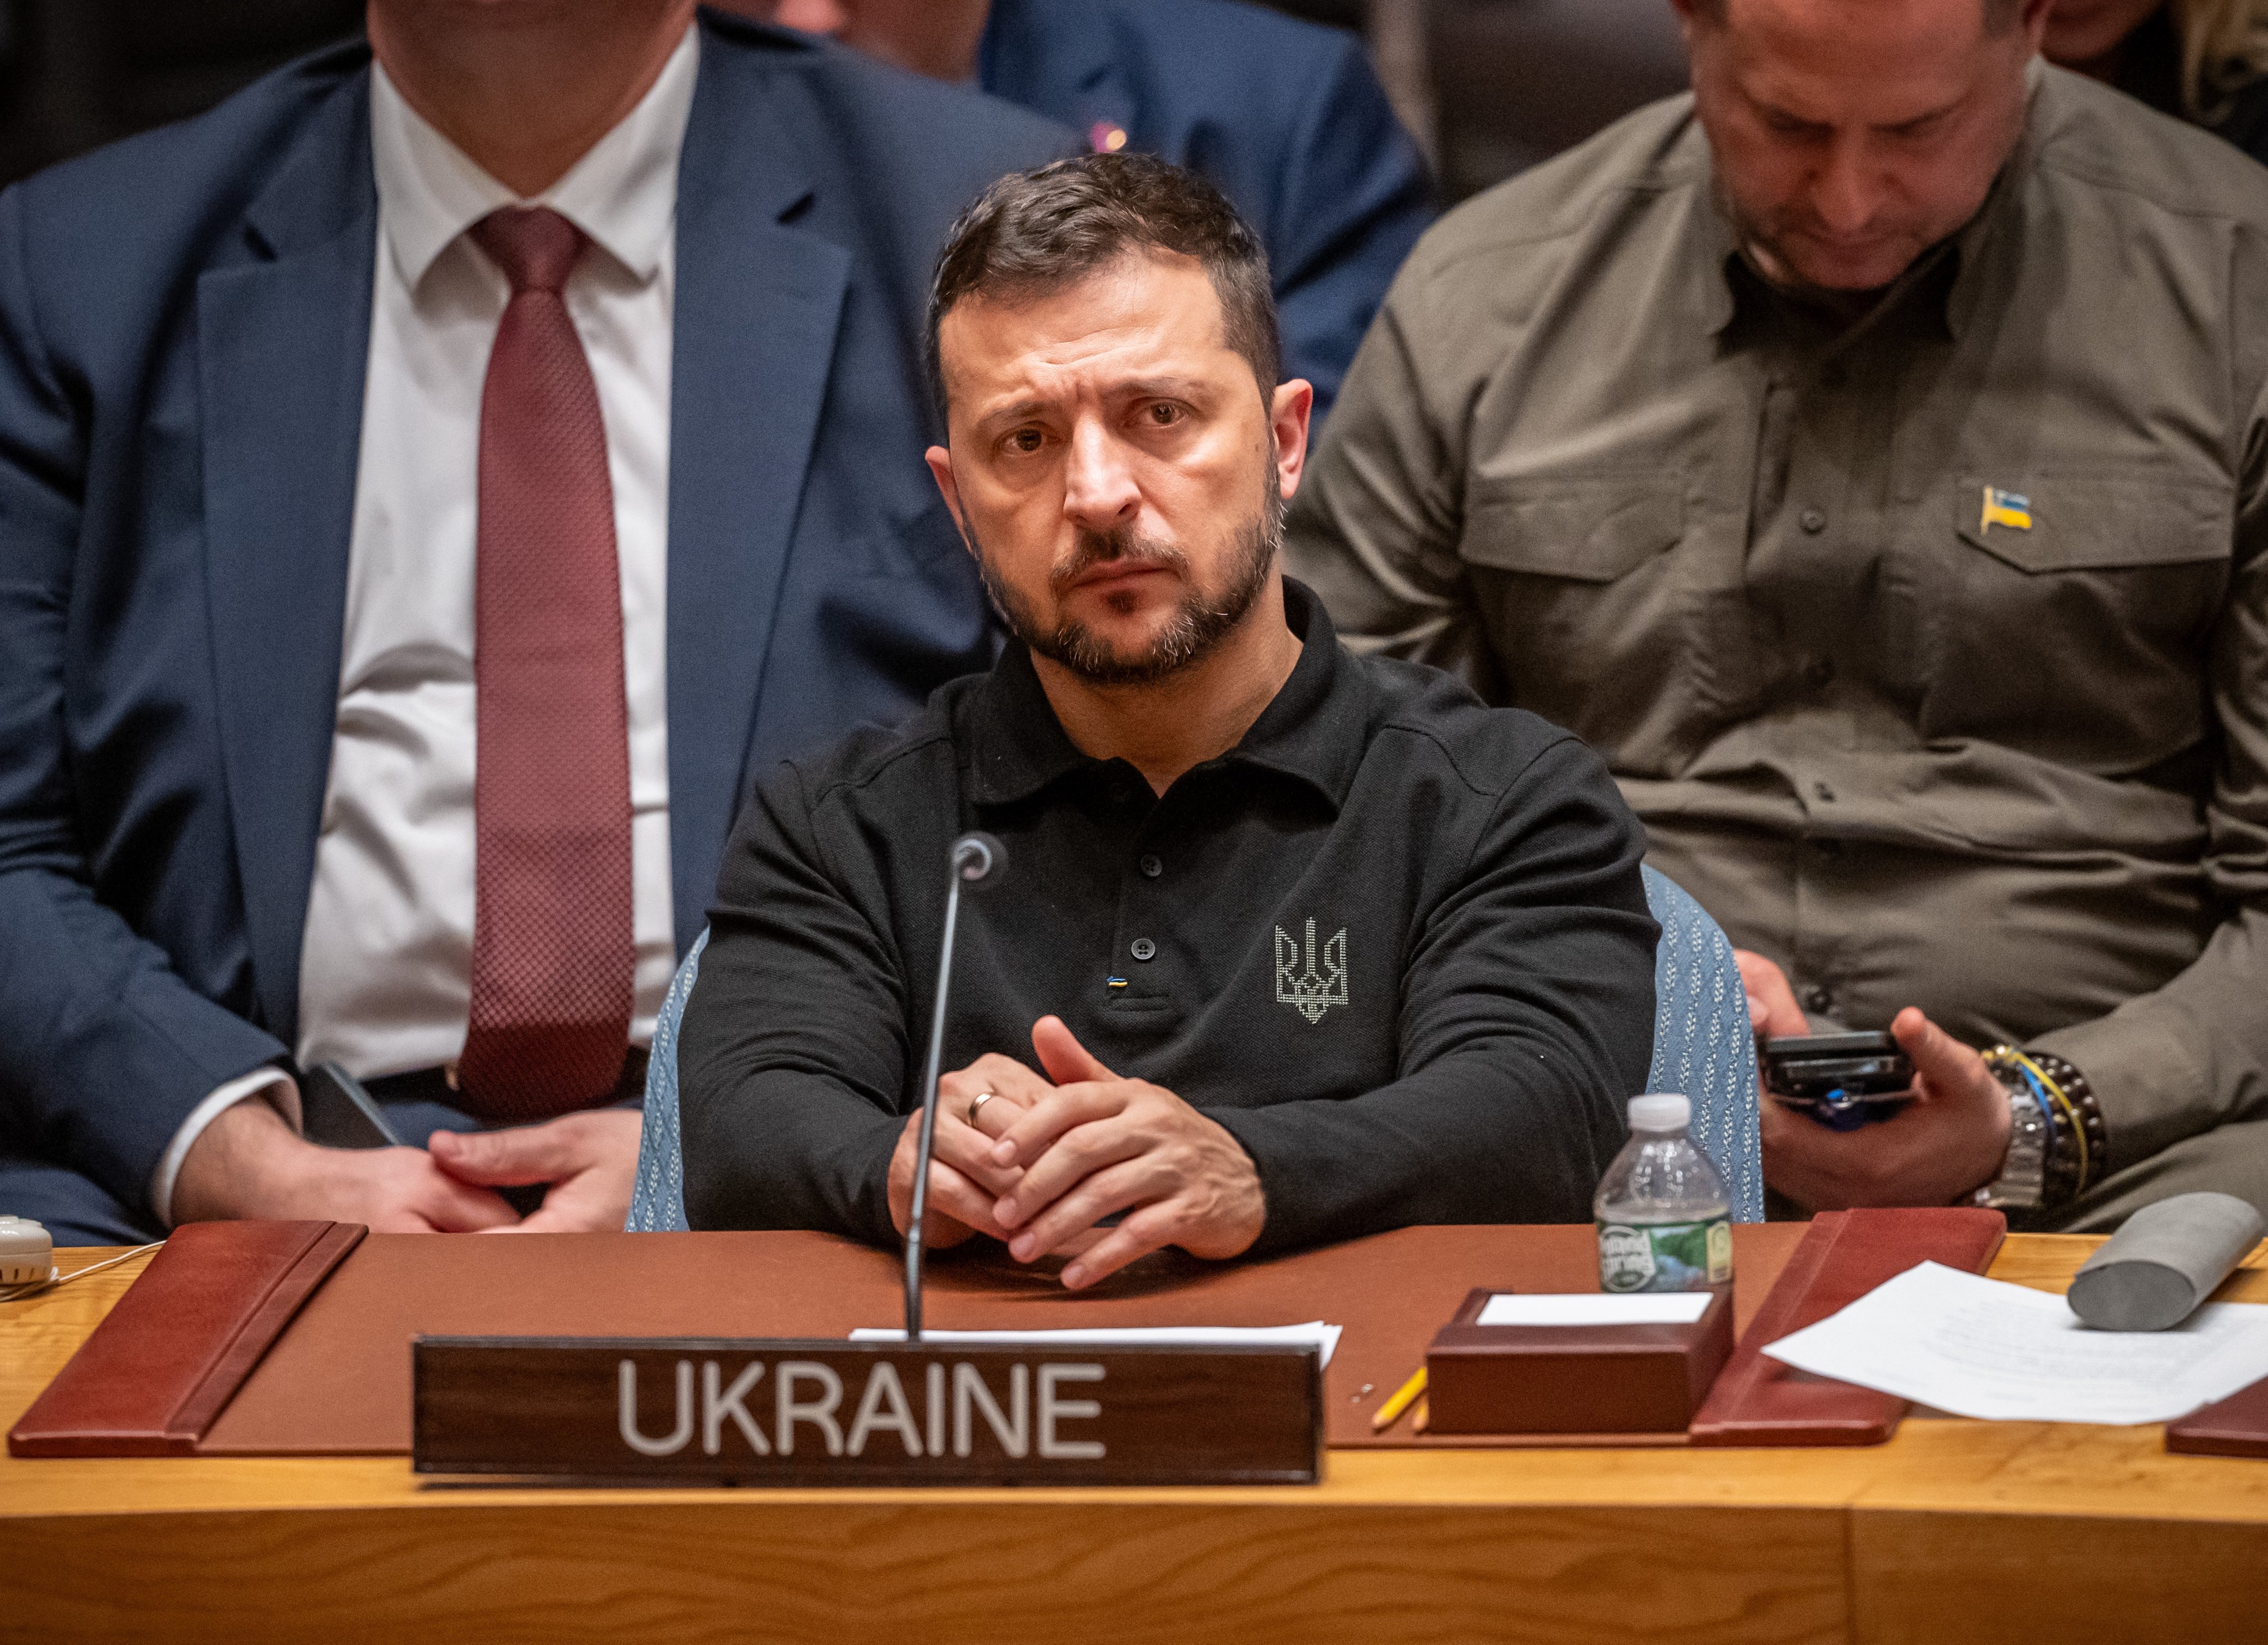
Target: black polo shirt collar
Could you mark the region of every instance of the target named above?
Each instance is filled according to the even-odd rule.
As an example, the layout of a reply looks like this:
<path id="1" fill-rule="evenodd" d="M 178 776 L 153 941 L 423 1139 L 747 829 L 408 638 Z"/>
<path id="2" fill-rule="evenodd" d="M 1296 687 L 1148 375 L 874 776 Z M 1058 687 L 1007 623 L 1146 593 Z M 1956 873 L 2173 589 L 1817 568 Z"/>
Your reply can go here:
<path id="1" fill-rule="evenodd" d="M 1285 622 L 1304 645 L 1290 677 L 1234 749 L 1195 768 L 1189 776 L 1238 764 L 1278 772 L 1314 787 L 1336 811 L 1344 803 L 1365 751 L 1371 694 L 1359 671 L 1347 667 L 1322 604 L 1303 586 L 1287 577 L 1283 583 Z M 966 734 L 973 753 L 967 782 L 969 797 L 978 806 L 1009 804 L 1030 797 L 1067 775 L 1130 770 L 1122 760 L 1097 761 L 1077 749 L 1060 725 L 1023 645 L 1012 640 L 974 702 Z"/>

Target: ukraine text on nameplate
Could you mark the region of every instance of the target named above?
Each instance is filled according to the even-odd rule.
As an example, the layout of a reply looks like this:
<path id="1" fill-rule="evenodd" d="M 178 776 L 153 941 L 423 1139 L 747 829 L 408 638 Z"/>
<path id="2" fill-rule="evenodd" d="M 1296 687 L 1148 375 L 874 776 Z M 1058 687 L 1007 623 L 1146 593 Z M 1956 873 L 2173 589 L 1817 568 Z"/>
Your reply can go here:
<path id="1" fill-rule="evenodd" d="M 787 1486 L 1191 1484 L 1314 1483 L 1320 1477 L 1322 1435 L 1321 1358 L 1314 1345 L 1240 1346 L 846 1343 L 837 1340 L 425 1338 L 414 1343 L 413 1464 L 418 1472 Z"/>

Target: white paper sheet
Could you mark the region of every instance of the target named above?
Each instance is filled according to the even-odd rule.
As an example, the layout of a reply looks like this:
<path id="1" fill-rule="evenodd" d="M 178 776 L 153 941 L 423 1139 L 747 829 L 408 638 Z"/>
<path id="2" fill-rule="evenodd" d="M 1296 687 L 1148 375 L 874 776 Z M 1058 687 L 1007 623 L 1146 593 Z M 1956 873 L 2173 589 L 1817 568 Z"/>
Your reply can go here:
<path id="1" fill-rule="evenodd" d="M 2059 1296 L 1924 1262 L 1826 1319 L 1765 1346 L 1764 1353 L 1798 1368 L 1884 1391 L 1956 1414 L 1984 1419 L 2131 1424 L 2175 1420 L 2268 1375 L 2268 1305 L 2209 1303 L 2183 1326 L 2160 1332 L 2106 1332 L 2087 1329 Z"/>
<path id="2" fill-rule="evenodd" d="M 1474 1322 L 1480 1325 L 1586 1326 L 1653 1324 L 1690 1324 L 1698 1320 L 1712 1298 L 1710 1292 L 1663 1293 L 1492 1294 Z"/>
<path id="3" fill-rule="evenodd" d="M 1277 1327 L 1145 1327 L 1091 1328 L 1044 1331 L 945 1331 L 924 1329 L 923 1341 L 1000 1344 L 1126 1346 L 1153 1344 L 1182 1346 L 1294 1345 L 1314 1344 L 1320 1349 L 1322 1364 L 1328 1365 L 1342 1334 L 1342 1327 L 1319 1321 Z M 903 1329 L 859 1328 L 850 1332 L 851 1341 L 903 1341 Z"/>

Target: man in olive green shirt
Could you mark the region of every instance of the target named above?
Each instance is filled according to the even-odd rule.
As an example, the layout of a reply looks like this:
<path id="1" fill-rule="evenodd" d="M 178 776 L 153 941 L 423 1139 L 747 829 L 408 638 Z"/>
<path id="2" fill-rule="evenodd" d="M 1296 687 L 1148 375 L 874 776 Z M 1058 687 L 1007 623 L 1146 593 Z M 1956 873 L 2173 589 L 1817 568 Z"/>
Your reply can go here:
<path id="1" fill-rule="evenodd" d="M 2268 1203 L 2268 173 L 2226 144 L 2034 59 L 2046 0 L 1682 0 L 1697 88 L 1469 203 L 1428 234 L 1406 266 L 1358 358 L 1292 518 L 1287 569 L 1318 590 L 1350 640 L 1457 668 L 1488 696 L 1556 719 L 1603 750 L 1651 835 L 1653 861 L 1697 895 L 1732 934 L 1764 1031 L 1892 1027 L 1918 1065 L 1916 1100 L 1891 1121 L 1845 1134 L 1765 1104 L 1767 1180 L 1801 1206 L 1948 1202 L 1981 1193 L 2032 1227 L 2108 1228 L 2148 1199 L 2207 1186 Z"/>

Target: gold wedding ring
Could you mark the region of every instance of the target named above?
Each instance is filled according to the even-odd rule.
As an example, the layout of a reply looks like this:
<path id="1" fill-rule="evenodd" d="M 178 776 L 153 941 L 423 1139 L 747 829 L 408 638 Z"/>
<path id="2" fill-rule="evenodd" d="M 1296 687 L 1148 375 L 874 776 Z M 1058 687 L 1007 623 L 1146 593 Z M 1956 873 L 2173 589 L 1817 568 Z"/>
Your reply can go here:
<path id="1" fill-rule="evenodd" d="M 972 1128 L 976 1128 L 978 1111 L 985 1102 L 991 1100 L 995 1094 L 986 1091 L 973 1098 L 965 1112 L 965 1121 Z"/>

